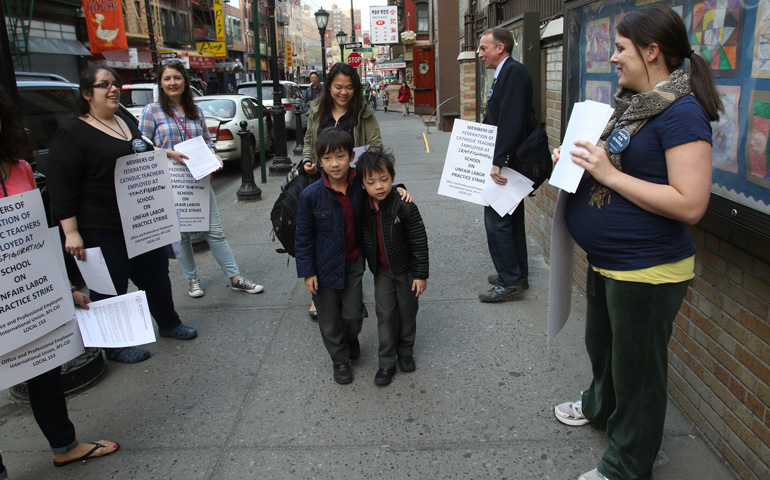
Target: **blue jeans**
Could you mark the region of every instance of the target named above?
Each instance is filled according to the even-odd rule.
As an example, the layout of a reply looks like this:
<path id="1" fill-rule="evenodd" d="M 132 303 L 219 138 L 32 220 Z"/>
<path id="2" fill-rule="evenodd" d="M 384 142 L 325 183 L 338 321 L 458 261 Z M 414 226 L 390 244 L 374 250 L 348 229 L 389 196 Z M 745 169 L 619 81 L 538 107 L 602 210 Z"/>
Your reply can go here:
<path id="1" fill-rule="evenodd" d="M 210 247 L 212 254 L 229 279 L 239 275 L 239 271 L 231 249 L 226 239 L 222 226 L 218 211 L 215 194 L 212 187 L 210 190 L 210 211 L 209 230 L 202 233 Z M 194 254 L 191 242 L 191 236 L 189 232 L 182 232 L 180 248 L 181 252 L 181 257 L 177 260 L 187 278 L 198 276 L 197 268 L 195 263 Z"/>
<path id="2" fill-rule="evenodd" d="M 528 263 L 524 216 L 524 200 L 518 206 L 511 215 L 499 216 L 492 207 L 486 206 L 484 213 L 485 225 L 489 250 L 496 270 L 498 274 L 498 285 L 507 287 L 520 284 L 523 280 L 528 278 Z"/>

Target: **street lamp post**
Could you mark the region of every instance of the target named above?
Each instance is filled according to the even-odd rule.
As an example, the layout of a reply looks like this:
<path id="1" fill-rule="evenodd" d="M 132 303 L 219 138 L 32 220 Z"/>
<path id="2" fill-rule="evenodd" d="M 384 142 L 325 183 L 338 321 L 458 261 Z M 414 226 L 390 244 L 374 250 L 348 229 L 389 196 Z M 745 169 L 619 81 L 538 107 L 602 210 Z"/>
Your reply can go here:
<path id="1" fill-rule="evenodd" d="M 355 20 L 353 4 L 353 0 L 351 0 L 351 10 L 350 8 L 351 16 L 351 24 L 352 38 L 351 42 L 356 42 L 355 27 Z"/>
<path id="2" fill-rule="evenodd" d="M 291 161 L 287 154 L 285 111 L 281 101 L 283 97 L 279 74 L 277 59 L 277 35 L 275 17 L 276 0 L 268 0 L 268 9 L 269 19 L 268 23 L 270 30 L 269 37 L 272 54 L 270 57 L 270 68 L 273 85 L 273 104 L 271 111 L 274 129 L 274 150 L 275 156 L 269 168 L 271 174 L 277 174 L 286 173 L 290 171 L 292 167 Z M 299 128 L 297 134 L 301 136 L 301 128 Z"/>
<path id="3" fill-rule="evenodd" d="M 322 55 L 322 65 L 323 81 L 326 81 L 326 67 L 325 44 L 325 33 L 328 22 L 329 17 L 329 13 L 322 8 L 321 8 L 315 13 L 316 21 L 321 39 Z"/>
<path id="4" fill-rule="evenodd" d="M 345 63 L 344 62 L 344 45 L 346 42 L 347 38 L 347 34 L 342 30 L 341 30 L 336 34 L 336 38 L 341 52 L 341 62 Z"/>

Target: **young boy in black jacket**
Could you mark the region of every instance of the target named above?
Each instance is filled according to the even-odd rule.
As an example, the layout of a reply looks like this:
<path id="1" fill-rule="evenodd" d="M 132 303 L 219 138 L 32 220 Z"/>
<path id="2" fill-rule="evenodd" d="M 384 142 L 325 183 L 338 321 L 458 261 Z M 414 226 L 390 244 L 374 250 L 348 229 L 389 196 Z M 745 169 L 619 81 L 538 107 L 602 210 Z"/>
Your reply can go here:
<path id="1" fill-rule="evenodd" d="M 405 202 L 395 195 L 391 186 L 395 178 L 394 161 L 393 155 L 380 149 L 371 149 L 361 154 L 356 166 L 356 173 L 368 195 L 361 215 L 362 227 L 362 247 L 368 264 L 375 277 L 375 296 L 379 343 L 379 367 L 374 380 L 375 384 L 383 386 L 391 383 L 397 359 L 401 372 L 410 372 L 417 369 L 413 358 L 413 348 L 416 330 L 416 316 L 418 309 L 418 298 L 427 287 L 429 272 L 428 243 L 423 221 L 415 204 Z"/>

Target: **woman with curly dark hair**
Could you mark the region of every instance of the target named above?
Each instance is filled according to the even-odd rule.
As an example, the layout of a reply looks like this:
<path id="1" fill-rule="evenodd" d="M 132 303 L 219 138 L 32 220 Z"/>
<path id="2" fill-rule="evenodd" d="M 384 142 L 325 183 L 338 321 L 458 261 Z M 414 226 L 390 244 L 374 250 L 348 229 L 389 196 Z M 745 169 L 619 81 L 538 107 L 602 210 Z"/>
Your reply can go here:
<path id="1" fill-rule="evenodd" d="M 113 453 L 119 449 L 119 445 L 114 442 L 104 441 L 82 444 L 76 438 L 74 426 L 68 416 L 64 392 L 60 378 L 61 367 L 57 367 L 29 380 L 28 384 L 29 402 L 38 425 L 48 441 L 53 453 L 54 465 L 59 466 L 88 458 L 93 458 Z M 32 149 L 29 139 L 19 118 L 18 112 L 10 96 L 0 87 L 0 182 L 2 186 L 3 198 L 36 189 L 31 166 L 23 159 L 31 157 Z M 83 309 L 88 309 L 89 298 L 77 291 L 72 291 L 73 302 Z M 8 473 L 0 455 L 0 479 L 8 479 Z"/>

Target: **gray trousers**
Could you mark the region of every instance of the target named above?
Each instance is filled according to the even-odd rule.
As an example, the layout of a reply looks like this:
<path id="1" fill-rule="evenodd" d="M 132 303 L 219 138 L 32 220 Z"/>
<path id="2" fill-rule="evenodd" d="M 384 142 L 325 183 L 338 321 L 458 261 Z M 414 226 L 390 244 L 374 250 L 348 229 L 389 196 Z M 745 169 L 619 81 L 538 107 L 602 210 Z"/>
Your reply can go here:
<path id="1" fill-rule="evenodd" d="M 415 292 L 411 291 L 413 279 L 411 271 L 407 271 L 399 274 L 394 274 L 387 270 L 379 270 L 375 275 L 375 291 L 376 313 L 378 321 L 379 351 L 379 367 L 389 369 L 395 366 L 397 356 L 404 357 L 413 355 L 413 348 L 416 331 L 416 317 L 419 305 Z"/>
<path id="2" fill-rule="evenodd" d="M 345 266 L 345 282 L 342 290 L 319 286 L 316 293 L 313 297 L 318 314 L 318 323 L 324 344 L 335 366 L 349 363 L 349 343 L 356 340 L 362 328 L 363 318 L 367 316 L 367 311 L 363 302 L 362 283 L 362 278 L 364 271 L 364 256 L 359 256 L 357 260 Z"/>

